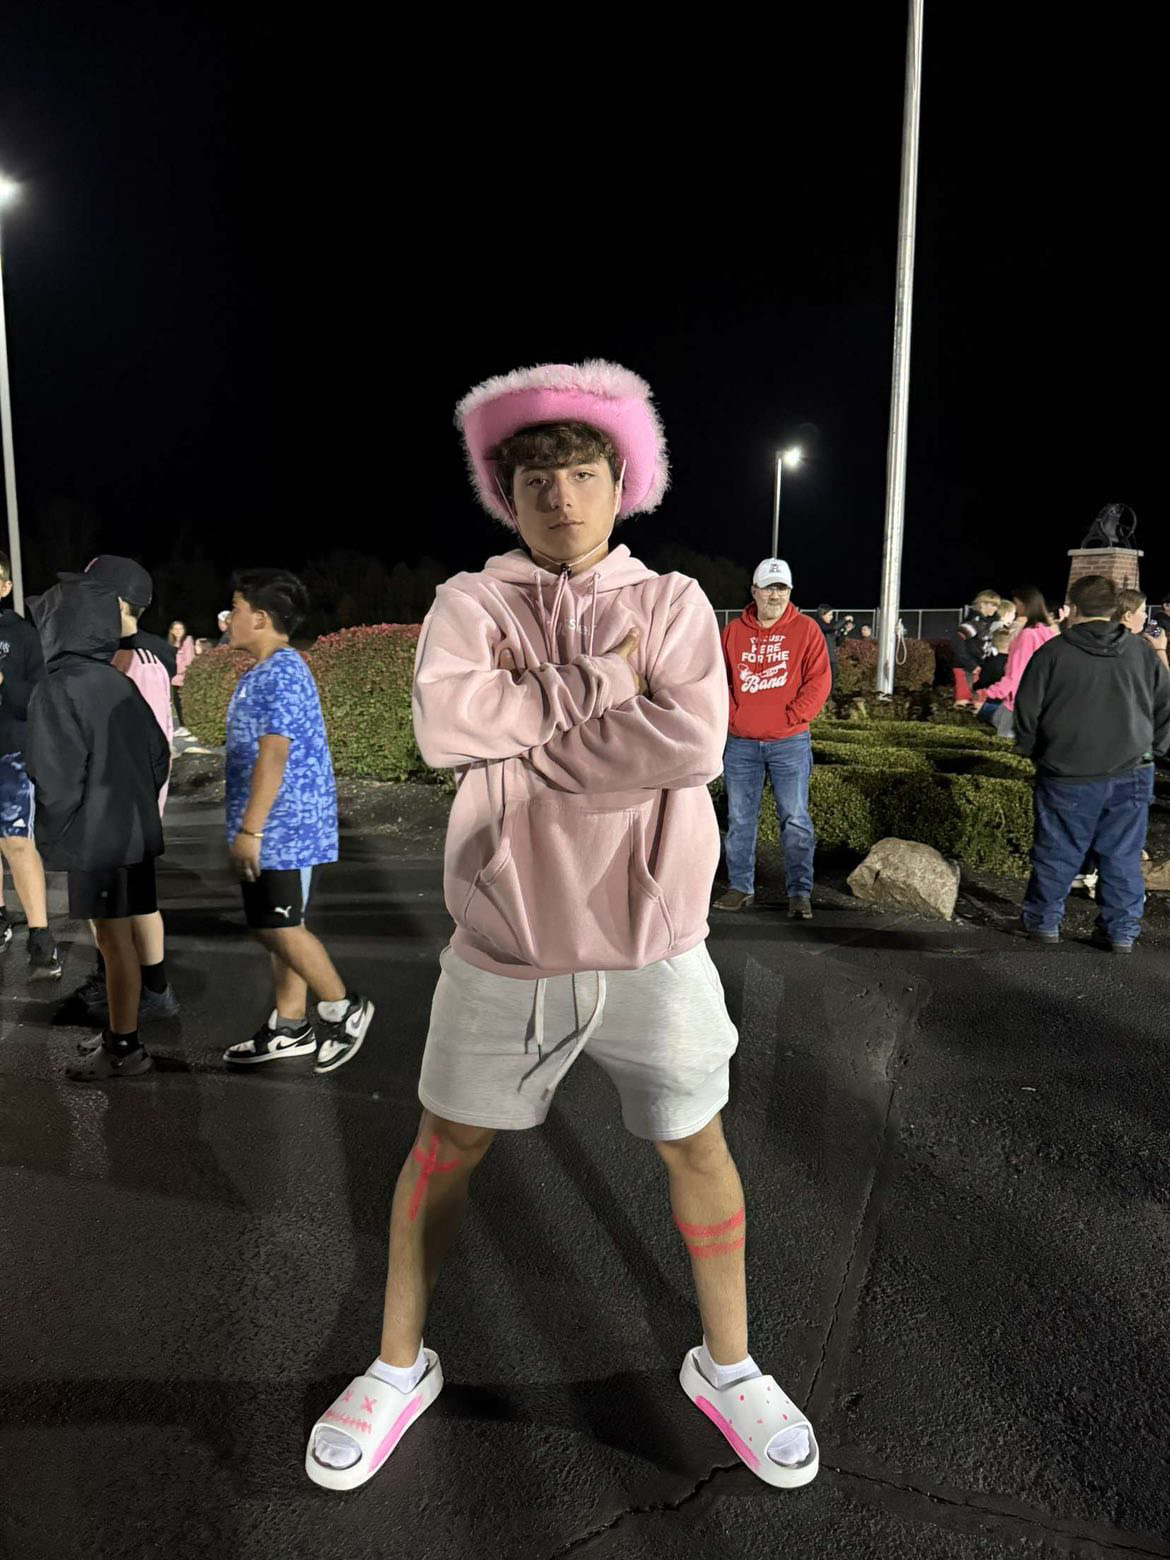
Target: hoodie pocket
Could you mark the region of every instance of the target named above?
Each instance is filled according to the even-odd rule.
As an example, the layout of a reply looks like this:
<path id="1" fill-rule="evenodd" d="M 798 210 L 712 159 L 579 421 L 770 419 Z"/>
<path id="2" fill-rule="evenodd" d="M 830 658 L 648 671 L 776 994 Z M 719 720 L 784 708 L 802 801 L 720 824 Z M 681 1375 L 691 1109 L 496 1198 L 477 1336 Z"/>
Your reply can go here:
<path id="1" fill-rule="evenodd" d="M 648 866 L 645 842 L 646 806 L 607 809 L 566 807 L 562 799 L 552 803 L 529 802 L 508 811 L 497 850 L 472 882 L 461 920 L 470 934 L 507 959 L 550 971 L 638 968 L 665 957 L 674 940 L 674 929 L 663 895 Z"/>

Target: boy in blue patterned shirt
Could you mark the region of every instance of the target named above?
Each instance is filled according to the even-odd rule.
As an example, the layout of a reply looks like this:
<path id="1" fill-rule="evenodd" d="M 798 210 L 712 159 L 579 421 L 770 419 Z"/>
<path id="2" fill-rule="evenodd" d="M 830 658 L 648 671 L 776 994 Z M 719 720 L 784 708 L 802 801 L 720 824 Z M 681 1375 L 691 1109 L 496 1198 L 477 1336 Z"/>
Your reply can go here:
<path id="1" fill-rule="evenodd" d="M 288 643 L 309 608 L 304 584 L 287 571 L 266 569 L 243 572 L 235 578 L 229 631 L 231 647 L 247 652 L 257 662 L 238 683 L 228 709 L 226 752 L 226 821 L 230 858 L 240 877 L 247 923 L 271 956 L 276 1001 L 268 1022 L 250 1039 L 228 1048 L 223 1059 L 232 1066 L 249 1066 L 316 1053 L 316 1073 L 332 1072 L 356 1055 L 374 1014 L 374 1004 L 347 990 L 322 943 L 303 924 L 315 867 L 338 859 L 337 793 L 317 688 L 305 660 Z M 310 987 L 318 999 L 316 1024 L 306 1009 Z"/>

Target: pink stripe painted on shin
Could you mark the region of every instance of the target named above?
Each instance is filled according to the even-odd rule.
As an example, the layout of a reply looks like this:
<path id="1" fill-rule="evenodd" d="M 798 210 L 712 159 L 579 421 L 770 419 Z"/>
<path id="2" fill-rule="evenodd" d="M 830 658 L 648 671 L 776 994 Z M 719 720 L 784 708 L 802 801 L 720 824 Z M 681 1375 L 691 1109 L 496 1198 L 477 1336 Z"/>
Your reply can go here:
<path id="1" fill-rule="evenodd" d="M 394 1449 L 398 1441 L 420 1409 L 422 1402 L 421 1394 L 415 1397 L 402 1411 L 387 1434 L 377 1448 L 371 1460 L 371 1472 L 376 1471 Z"/>
<path id="2" fill-rule="evenodd" d="M 741 1459 L 754 1470 L 760 1466 L 759 1459 L 734 1428 L 705 1397 L 699 1396 L 693 1401 L 720 1431 Z"/>
<path id="3" fill-rule="evenodd" d="M 706 1225 L 693 1225 L 682 1222 L 676 1216 L 675 1223 L 681 1233 L 688 1238 L 708 1238 L 728 1233 L 745 1222 L 746 1210 L 742 1208 L 729 1218 L 718 1224 Z"/>

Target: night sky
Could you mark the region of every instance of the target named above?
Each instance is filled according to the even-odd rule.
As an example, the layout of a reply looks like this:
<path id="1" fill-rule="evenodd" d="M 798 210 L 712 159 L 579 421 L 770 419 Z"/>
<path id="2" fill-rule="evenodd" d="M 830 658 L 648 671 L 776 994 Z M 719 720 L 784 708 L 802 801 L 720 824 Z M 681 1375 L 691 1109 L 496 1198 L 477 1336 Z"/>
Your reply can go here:
<path id="1" fill-rule="evenodd" d="M 658 26 L 584 10 L 534 25 L 500 11 L 476 34 L 450 10 L 409 24 L 341 8 L 314 8 L 312 32 L 291 22 L 292 8 L 42 4 L 8 19 L 0 52 L 0 167 L 26 185 L 21 205 L 5 215 L 5 268 L 20 496 L 26 532 L 67 499 L 99 515 L 101 545 L 159 565 L 174 547 L 202 548 L 218 568 L 262 561 L 290 566 L 342 546 L 409 563 L 428 553 L 457 570 L 501 548 L 501 533 L 472 501 L 451 416 L 458 396 L 485 376 L 531 362 L 611 356 L 645 375 L 657 394 L 672 450 L 674 485 L 662 509 L 624 532 L 637 552 L 666 537 L 752 565 L 769 550 L 771 451 L 797 440 L 812 458 L 786 481 L 779 550 L 793 562 L 799 602 L 876 603 L 882 535 L 906 7 L 878 1 L 782 11 L 773 23 L 662 11 Z M 1156 473 L 1164 277 L 1154 274 L 1156 50 L 1148 7 L 1115 3 L 1078 29 L 1060 9 L 927 2 L 904 605 L 941 605 L 1033 580 L 1053 596 L 1064 589 L 1067 559 L 1102 503 L 1122 499 L 1138 511 L 1148 588 L 1170 587 L 1170 554 Z"/>

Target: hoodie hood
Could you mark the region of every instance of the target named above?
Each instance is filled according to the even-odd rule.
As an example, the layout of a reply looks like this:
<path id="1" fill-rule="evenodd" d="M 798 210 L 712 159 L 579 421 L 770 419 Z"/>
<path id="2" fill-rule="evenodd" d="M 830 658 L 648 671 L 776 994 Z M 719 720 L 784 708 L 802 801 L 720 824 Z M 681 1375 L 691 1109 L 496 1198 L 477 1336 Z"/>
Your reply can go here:
<path id="1" fill-rule="evenodd" d="M 121 615 L 116 597 L 108 585 L 83 577 L 58 583 L 29 604 L 40 636 L 47 667 L 64 656 L 77 656 L 110 663 L 118 647 L 121 630 Z"/>
<path id="2" fill-rule="evenodd" d="M 622 544 L 610 550 L 605 557 L 576 576 L 569 577 L 569 587 L 576 590 L 588 584 L 591 590 L 593 577 L 597 578 L 599 592 L 611 591 L 656 577 L 654 572 L 631 555 L 628 545 Z M 546 586 L 555 585 L 562 576 L 559 571 L 549 569 L 537 564 L 524 549 L 514 549 L 507 553 L 489 558 L 484 567 L 485 572 L 502 581 L 528 585 L 539 582 Z"/>
<path id="3" fill-rule="evenodd" d="M 1100 657 L 1117 657 L 1122 654 L 1122 648 L 1130 635 L 1129 630 L 1122 624 L 1114 621 L 1095 620 L 1078 624 L 1065 628 L 1063 636 L 1066 642 L 1087 654 Z"/>

